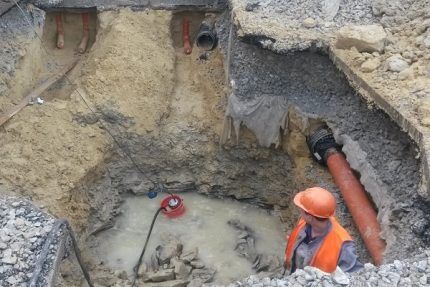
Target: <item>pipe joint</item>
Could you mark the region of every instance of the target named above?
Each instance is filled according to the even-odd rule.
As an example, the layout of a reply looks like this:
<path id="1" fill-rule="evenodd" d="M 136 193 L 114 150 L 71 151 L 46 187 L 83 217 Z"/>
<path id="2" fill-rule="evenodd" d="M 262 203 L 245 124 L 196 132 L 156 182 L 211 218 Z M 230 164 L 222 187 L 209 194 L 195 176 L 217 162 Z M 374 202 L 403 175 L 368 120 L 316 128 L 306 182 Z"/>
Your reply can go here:
<path id="1" fill-rule="evenodd" d="M 320 127 L 307 137 L 307 143 L 312 155 L 317 162 L 321 164 L 326 165 L 328 156 L 334 153 L 339 152 L 339 146 L 336 142 L 333 135 L 332 131 L 325 125 Z"/>

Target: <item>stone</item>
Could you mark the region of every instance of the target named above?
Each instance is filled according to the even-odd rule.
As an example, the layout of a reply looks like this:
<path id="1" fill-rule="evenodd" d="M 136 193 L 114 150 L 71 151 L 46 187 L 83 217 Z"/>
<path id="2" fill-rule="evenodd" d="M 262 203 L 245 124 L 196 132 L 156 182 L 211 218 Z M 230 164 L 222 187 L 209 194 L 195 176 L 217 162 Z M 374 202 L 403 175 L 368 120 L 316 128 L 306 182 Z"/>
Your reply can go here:
<path id="1" fill-rule="evenodd" d="M 311 18 L 306 18 L 302 23 L 305 28 L 313 28 L 317 25 L 317 21 L 315 19 Z"/>
<path id="2" fill-rule="evenodd" d="M 9 249 L 7 249 L 3 254 L 2 263 L 6 264 L 10 264 L 11 265 L 16 264 L 17 260 L 17 257 L 13 255 L 11 250 Z"/>
<path id="3" fill-rule="evenodd" d="M 335 46 L 339 49 L 349 49 L 354 46 L 359 52 L 382 52 L 384 48 L 387 35 L 386 34 L 384 28 L 380 25 L 373 25 L 349 26 L 342 27 L 338 32 Z"/>
<path id="4" fill-rule="evenodd" d="M 400 54 L 395 54 L 387 59 L 386 61 L 387 67 L 388 70 L 394 72 L 400 72 L 408 68 L 409 66 L 409 65 L 403 58 Z"/>
<path id="5" fill-rule="evenodd" d="M 427 281 L 428 277 L 427 279 L 427 275 L 422 275 L 424 276 L 421 276 L 419 280 L 421 284 L 424 284 L 422 285 L 427 286 L 428 282 Z"/>
<path id="6" fill-rule="evenodd" d="M 192 270 L 191 275 L 191 280 L 197 279 L 201 279 L 204 283 L 208 283 L 208 282 L 212 281 L 216 271 L 212 269 L 206 268 L 204 269 L 196 269 Z M 258 279 L 257 280 L 258 282 Z"/>
<path id="7" fill-rule="evenodd" d="M 200 287 L 204 284 L 203 280 L 199 279 L 193 279 L 195 280 L 191 280 L 189 284 L 188 283 L 187 287 Z"/>
<path id="8" fill-rule="evenodd" d="M 188 263 L 196 259 L 197 259 L 198 255 L 198 248 L 195 248 L 187 252 L 184 252 L 180 257 L 180 259 L 186 263 Z"/>
<path id="9" fill-rule="evenodd" d="M 425 272 L 427 267 L 427 260 L 422 260 L 417 263 L 417 267 L 420 272 Z"/>
<path id="10" fill-rule="evenodd" d="M 205 267 L 204 263 L 202 261 L 198 260 L 194 260 L 189 263 L 193 268 L 197 269 L 201 269 Z"/>
<path id="11" fill-rule="evenodd" d="M 171 259 L 171 263 L 174 267 L 174 271 L 176 276 L 176 278 L 183 279 L 187 279 L 190 273 L 192 268 L 191 266 L 187 266 L 183 261 L 173 258 Z"/>
<path id="12" fill-rule="evenodd" d="M 144 284 L 144 286 L 149 287 L 186 287 L 189 282 L 190 281 L 176 279 L 178 280 L 173 280 L 156 283 L 148 283 Z"/>
<path id="13" fill-rule="evenodd" d="M 400 80 L 404 80 L 413 78 L 413 70 L 412 68 L 408 68 L 404 70 L 400 72 L 399 71 L 398 79 Z"/>
<path id="14" fill-rule="evenodd" d="M 327 21 L 332 21 L 338 12 L 341 0 L 323 0 L 321 3 L 321 9 L 323 18 Z"/>
<path id="15" fill-rule="evenodd" d="M 159 282 L 171 280 L 175 279 L 175 274 L 173 269 L 162 269 L 156 272 L 146 272 L 142 274 L 142 278 L 144 282 Z"/>
<path id="16" fill-rule="evenodd" d="M 349 285 L 349 279 L 347 275 L 338 267 L 337 267 L 335 271 L 335 272 L 332 273 L 332 277 L 334 282 L 341 285 Z"/>
<path id="17" fill-rule="evenodd" d="M 374 59 L 369 59 L 362 63 L 360 70 L 365 73 L 369 73 L 375 70 L 379 67 L 381 63 L 379 59 L 380 58 L 372 58 Z"/>

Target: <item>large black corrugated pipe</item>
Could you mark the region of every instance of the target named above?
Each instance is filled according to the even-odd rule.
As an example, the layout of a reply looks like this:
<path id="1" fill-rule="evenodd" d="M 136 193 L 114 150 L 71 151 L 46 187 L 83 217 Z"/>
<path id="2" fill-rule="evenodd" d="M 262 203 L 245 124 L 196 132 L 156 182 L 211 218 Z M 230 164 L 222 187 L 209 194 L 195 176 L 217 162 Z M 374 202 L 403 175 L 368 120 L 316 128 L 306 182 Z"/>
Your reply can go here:
<path id="1" fill-rule="evenodd" d="M 213 16 L 209 16 L 204 19 L 201 24 L 197 35 L 196 42 L 197 46 L 202 49 L 208 51 L 212 50 L 216 47 L 217 43 L 217 36 L 214 27 L 215 22 L 215 18 Z"/>

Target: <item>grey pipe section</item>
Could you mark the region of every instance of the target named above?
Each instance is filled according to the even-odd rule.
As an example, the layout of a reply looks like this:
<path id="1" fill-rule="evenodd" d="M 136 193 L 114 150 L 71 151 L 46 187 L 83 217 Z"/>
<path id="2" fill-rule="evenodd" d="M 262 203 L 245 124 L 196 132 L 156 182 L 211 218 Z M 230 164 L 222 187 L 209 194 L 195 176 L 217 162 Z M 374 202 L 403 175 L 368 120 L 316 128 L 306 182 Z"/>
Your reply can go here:
<path id="1" fill-rule="evenodd" d="M 204 19 L 200 26 L 199 31 L 197 35 L 196 42 L 197 46 L 202 49 L 208 51 L 213 50 L 216 46 L 218 41 L 215 29 L 214 27 L 215 21 L 214 17 L 211 16 Z"/>

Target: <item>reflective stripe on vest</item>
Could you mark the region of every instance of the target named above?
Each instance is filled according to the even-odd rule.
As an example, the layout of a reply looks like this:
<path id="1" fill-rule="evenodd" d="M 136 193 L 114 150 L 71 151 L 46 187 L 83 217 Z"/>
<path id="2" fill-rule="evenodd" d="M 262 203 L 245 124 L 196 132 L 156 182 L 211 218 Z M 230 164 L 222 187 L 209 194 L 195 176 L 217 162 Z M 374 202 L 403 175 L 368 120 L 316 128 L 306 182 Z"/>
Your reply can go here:
<path id="1" fill-rule="evenodd" d="M 343 244 L 346 241 L 352 241 L 351 237 L 348 233 L 337 221 L 333 216 L 330 219 L 332 225 L 331 229 L 324 239 L 311 260 L 309 265 L 317 268 L 325 272 L 330 273 L 335 271 Z M 305 227 L 306 223 L 301 217 L 297 225 L 293 230 L 288 240 L 285 252 L 285 263 L 290 270 L 292 266 L 292 258 L 298 243 L 297 239 L 300 232 Z"/>

